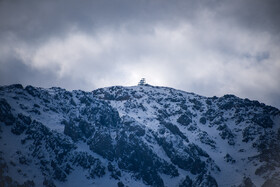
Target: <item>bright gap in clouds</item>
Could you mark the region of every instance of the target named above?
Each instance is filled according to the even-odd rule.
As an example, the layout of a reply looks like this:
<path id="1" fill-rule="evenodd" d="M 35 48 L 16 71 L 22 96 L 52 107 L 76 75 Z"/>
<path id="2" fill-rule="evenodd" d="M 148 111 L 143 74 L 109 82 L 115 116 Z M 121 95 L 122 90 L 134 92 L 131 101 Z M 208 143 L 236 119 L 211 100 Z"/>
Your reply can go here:
<path id="1" fill-rule="evenodd" d="M 12 32 L 8 32 L 0 37 L 1 42 L 0 47 L 0 78 L 1 84 L 19 83 L 45 87 L 58 86 L 70 89 L 81 89 L 89 91 L 97 88 L 116 85 L 136 85 L 141 78 L 145 77 L 150 85 L 167 86 L 207 96 L 220 96 L 229 93 L 242 97 L 247 97 L 251 99 L 256 99 L 280 108 L 280 62 L 280 48 L 278 42 L 269 31 L 249 29 L 230 19 L 222 19 L 218 13 L 202 7 L 198 14 L 191 10 L 188 20 L 184 18 L 185 14 L 169 12 L 170 20 L 168 16 L 164 16 L 161 11 L 155 13 L 154 17 L 150 21 L 145 17 L 141 19 L 142 14 L 147 14 L 138 10 L 139 15 L 132 15 L 136 17 L 119 22 L 119 26 L 106 25 L 102 27 L 88 26 L 81 28 L 83 22 L 77 25 L 69 23 L 70 27 L 61 34 L 51 34 L 33 43 L 20 37 Z M 12 76 L 12 68 L 23 68 L 22 75 Z M 221 5 L 221 10 L 226 11 L 229 7 Z M 100 20 L 104 13 L 100 13 Z M 108 21 L 112 16 L 108 15 Z M 36 79 L 31 77 L 36 75 Z M 173 8 L 177 9 L 175 4 Z M 169 11 L 173 10 L 171 6 Z"/>
<path id="2" fill-rule="evenodd" d="M 141 77 L 146 77 L 149 84 L 168 86 L 208 96 L 221 95 L 228 93 L 232 93 L 242 97 L 249 97 L 253 99 L 258 99 L 271 104 L 269 100 L 265 100 L 265 90 L 278 90 L 273 88 L 278 85 L 279 75 L 277 74 L 280 70 L 278 60 L 280 56 L 276 53 L 279 47 L 273 44 L 268 34 L 262 33 L 253 33 L 232 28 L 227 25 L 218 25 L 205 18 L 203 24 L 194 25 L 182 23 L 176 27 L 167 27 L 163 25 L 156 25 L 148 32 L 131 32 L 125 27 L 115 30 L 99 32 L 92 34 L 75 30 L 70 32 L 62 38 L 52 38 L 39 46 L 29 47 L 19 43 L 15 52 L 26 65 L 39 71 L 50 70 L 56 75 L 58 79 L 70 77 L 75 80 L 82 80 L 86 83 L 82 87 L 73 84 L 67 89 L 81 89 L 90 90 L 101 87 L 116 85 L 136 85 Z M 260 60 L 259 56 L 263 53 L 270 55 Z"/>

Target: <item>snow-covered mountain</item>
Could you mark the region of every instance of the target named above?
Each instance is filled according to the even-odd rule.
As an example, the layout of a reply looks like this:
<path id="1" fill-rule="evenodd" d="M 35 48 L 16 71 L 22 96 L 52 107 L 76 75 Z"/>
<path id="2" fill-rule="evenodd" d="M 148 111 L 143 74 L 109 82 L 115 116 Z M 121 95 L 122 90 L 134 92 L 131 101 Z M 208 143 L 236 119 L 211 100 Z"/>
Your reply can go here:
<path id="1" fill-rule="evenodd" d="M 276 108 L 247 99 L 242 99 L 232 95 L 226 95 L 222 97 L 204 97 L 195 94 L 164 87 L 157 87 L 148 85 L 128 87 L 117 86 L 99 89 L 89 92 L 78 90 L 70 92 L 57 87 L 48 89 L 36 88 L 31 86 L 11 85 L 0 87 L 0 186 L 113 186 L 159 186 L 181 186 L 247 186 L 280 186 L 280 111 Z"/>

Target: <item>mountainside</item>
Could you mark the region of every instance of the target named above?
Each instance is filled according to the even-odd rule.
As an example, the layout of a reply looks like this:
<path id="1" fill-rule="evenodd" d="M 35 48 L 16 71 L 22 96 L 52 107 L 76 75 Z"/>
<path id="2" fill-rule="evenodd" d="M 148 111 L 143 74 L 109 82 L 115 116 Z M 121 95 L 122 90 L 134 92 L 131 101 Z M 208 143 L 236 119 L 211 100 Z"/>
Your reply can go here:
<path id="1" fill-rule="evenodd" d="M 165 87 L 143 86 L 124 87 L 118 86 L 98 89 L 91 92 L 76 90 L 71 92 L 57 87 L 46 89 L 29 86 L 13 85 L 0 87 L 0 186 L 109 186 L 154 186 L 159 187 L 168 186 L 237 186 L 243 187 L 262 186 L 267 187 L 280 186 L 280 111 L 273 107 L 231 95 L 226 95 L 222 97 L 205 97 Z"/>

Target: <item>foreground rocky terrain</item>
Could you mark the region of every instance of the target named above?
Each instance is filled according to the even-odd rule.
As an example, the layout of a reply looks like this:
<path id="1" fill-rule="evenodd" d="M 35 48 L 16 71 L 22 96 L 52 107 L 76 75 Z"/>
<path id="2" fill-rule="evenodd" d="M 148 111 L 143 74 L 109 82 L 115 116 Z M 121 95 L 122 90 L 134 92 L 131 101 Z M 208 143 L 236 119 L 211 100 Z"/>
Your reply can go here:
<path id="1" fill-rule="evenodd" d="M 116 186 L 120 187 L 125 186 L 218 186 L 262 186 L 266 187 L 280 186 L 280 111 L 276 108 L 247 99 L 242 99 L 232 95 L 226 95 L 222 97 L 204 97 L 195 94 L 164 87 L 157 87 L 148 85 L 142 86 L 125 87 L 117 86 L 98 89 L 91 92 L 85 92 L 80 90 L 70 91 L 56 87 L 47 89 L 18 85 L 0 86 L 0 186 Z"/>

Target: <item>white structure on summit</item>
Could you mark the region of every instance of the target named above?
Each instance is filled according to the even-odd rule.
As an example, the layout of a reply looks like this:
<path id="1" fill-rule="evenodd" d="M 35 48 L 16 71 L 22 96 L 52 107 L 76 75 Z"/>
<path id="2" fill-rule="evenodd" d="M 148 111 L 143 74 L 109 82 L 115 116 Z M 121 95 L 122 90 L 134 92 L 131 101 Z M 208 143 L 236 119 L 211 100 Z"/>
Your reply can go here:
<path id="1" fill-rule="evenodd" d="M 145 78 L 143 78 L 139 81 L 138 86 L 144 86 L 146 83 Z"/>

